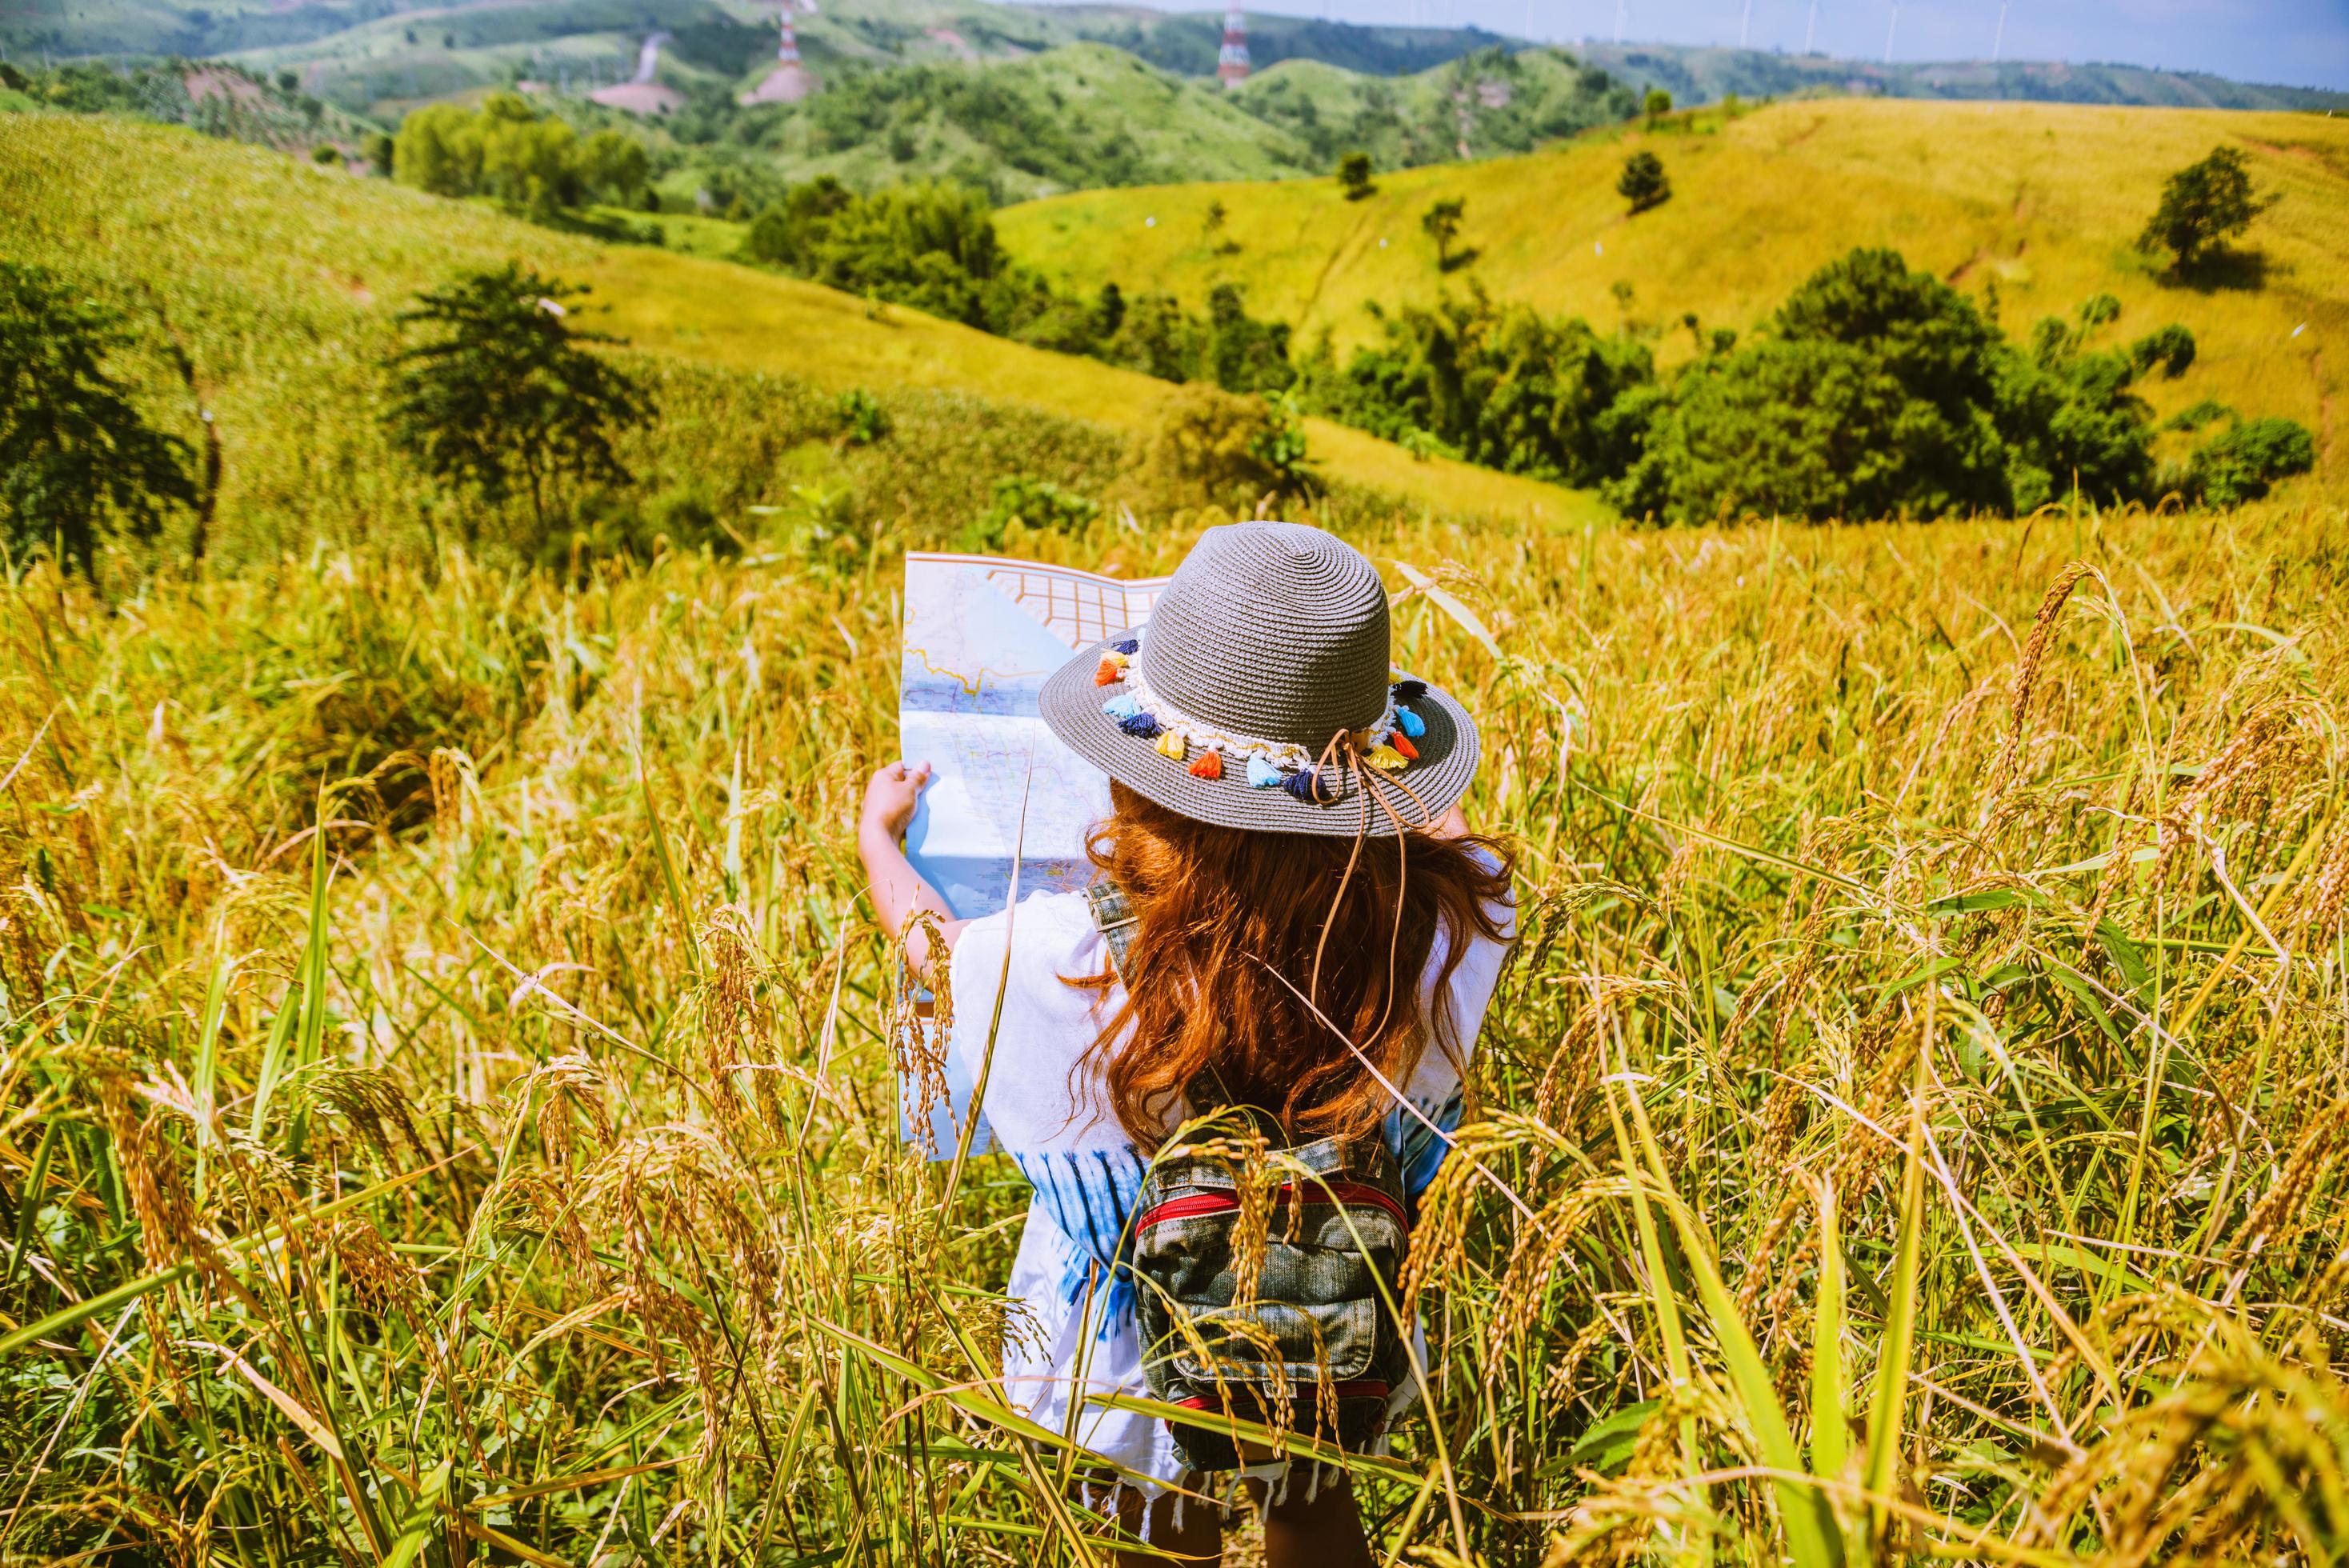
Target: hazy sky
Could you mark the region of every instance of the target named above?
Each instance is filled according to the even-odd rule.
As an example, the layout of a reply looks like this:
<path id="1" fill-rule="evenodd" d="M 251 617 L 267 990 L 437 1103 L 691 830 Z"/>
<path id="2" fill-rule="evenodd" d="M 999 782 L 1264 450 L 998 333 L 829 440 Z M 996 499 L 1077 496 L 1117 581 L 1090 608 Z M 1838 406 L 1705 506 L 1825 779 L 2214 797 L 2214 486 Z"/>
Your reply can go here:
<path id="1" fill-rule="evenodd" d="M 2349 89 L 2349 0 L 2021 0 L 2007 9 L 2004 57 L 2116 61 L 2176 68 L 2201 68 L 2240 79 Z M 1262 9 L 1361 22 L 1472 24 L 1516 35 L 1558 41 L 1614 36 L 1618 0 L 1278 0 Z M 1912 0 L 1900 6 L 1892 55 L 1912 60 L 1989 57 L 1998 26 L 2001 0 Z M 1625 39 L 1735 45 L 1749 0 L 1622 0 Z M 1889 0 L 1817 0 L 1816 48 L 1841 57 L 1882 58 L 1892 9 Z M 1748 39 L 1754 47 L 1802 48 L 1813 0 L 1752 0 Z M 1206 8 L 1198 0 L 1157 2 L 1170 9 Z"/>

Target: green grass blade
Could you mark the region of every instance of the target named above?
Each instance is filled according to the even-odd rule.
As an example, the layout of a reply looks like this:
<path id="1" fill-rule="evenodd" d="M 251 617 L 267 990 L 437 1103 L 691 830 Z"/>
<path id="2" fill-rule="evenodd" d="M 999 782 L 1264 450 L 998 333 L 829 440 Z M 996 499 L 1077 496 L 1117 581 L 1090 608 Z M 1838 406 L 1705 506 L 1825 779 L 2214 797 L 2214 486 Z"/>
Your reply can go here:
<path id="1" fill-rule="evenodd" d="M 1675 1226 L 1683 1253 L 1763 1463 L 1786 1476 L 1807 1474 L 1769 1369 L 1720 1274 L 1710 1241 L 1668 1179 L 1658 1143 L 1637 1091 L 1627 1077 L 1625 1087 L 1640 1150 Z M 1841 1568 L 1844 1559 L 1840 1536 L 1822 1491 L 1806 1481 L 1782 1478 L 1774 1482 L 1789 1556 L 1797 1568 Z"/>
<path id="2" fill-rule="evenodd" d="M 1921 1154 L 1923 1056 L 1920 1055 L 1917 1083 L 1912 1091 L 1909 1137 L 1904 1164 L 1899 1228 L 1893 1283 L 1889 1292 L 1870 1417 L 1866 1482 L 1868 1491 L 1878 1496 L 1892 1495 L 1897 1480 L 1902 1410 L 1915 1340 L 1923 1200 L 1923 1172 Z M 1884 1516 L 1882 1509 L 1872 1509 L 1871 1532 L 1881 1530 Z"/>
<path id="3" fill-rule="evenodd" d="M 1811 1386 L 1812 1470 L 1816 1474 L 1829 1478 L 1841 1474 L 1849 1450 L 1843 1349 L 1847 1306 L 1845 1274 L 1837 1198 L 1831 1181 L 1821 1185 L 1818 1208 L 1820 1260 L 1817 1300 L 1815 1314 Z"/>

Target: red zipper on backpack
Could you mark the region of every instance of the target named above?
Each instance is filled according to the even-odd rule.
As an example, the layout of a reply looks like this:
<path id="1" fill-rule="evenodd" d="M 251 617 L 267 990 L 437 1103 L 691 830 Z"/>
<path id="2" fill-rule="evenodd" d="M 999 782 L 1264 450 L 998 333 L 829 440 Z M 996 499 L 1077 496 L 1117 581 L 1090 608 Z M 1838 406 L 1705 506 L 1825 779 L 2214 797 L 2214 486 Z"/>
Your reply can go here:
<path id="1" fill-rule="evenodd" d="M 1219 1192 L 1200 1192 L 1170 1199 L 1149 1209 L 1136 1219 L 1136 1232 L 1162 1222 L 1235 1211 L 1239 1207 L 1237 1196 Z M 1312 1184 L 1303 1200 L 1309 1203 L 1367 1204 L 1383 1208 L 1406 1231 L 1409 1222 L 1400 1203 L 1389 1193 L 1368 1184 L 1343 1181 Z M 1295 1191 L 1295 1183 L 1284 1183 L 1277 1195 L 1277 1202 L 1288 1200 Z"/>
<path id="2" fill-rule="evenodd" d="M 1332 1397 L 1339 1399 L 1358 1398 L 1387 1399 L 1392 1390 L 1387 1381 L 1374 1379 L 1337 1382 L 1332 1387 Z M 1208 1397 L 1199 1396 L 1173 1401 L 1180 1408 L 1196 1410 L 1218 1410 L 1223 1408 Z"/>

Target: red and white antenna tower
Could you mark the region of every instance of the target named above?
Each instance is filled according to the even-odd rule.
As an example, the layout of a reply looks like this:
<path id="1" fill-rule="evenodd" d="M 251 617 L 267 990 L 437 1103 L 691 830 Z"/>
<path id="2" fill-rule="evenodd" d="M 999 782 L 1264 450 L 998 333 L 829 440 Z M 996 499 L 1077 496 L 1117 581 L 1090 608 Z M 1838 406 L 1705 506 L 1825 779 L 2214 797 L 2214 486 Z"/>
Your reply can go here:
<path id="1" fill-rule="evenodd" d="M 792 18 L 793 6 L 790 0 L 785 0 L 780 9 L 780 36 L 778 56 L 779 64 L 796 67 L 801 61 Z"/>
<path id="2" fill-rule="evenodd" d="M 1216 75 L 1227 91 L 1247 77 L 1252 71 L 1247 42 L 1245 18 L 1237 4 L 1234 2 L 1226 11 Z"/>

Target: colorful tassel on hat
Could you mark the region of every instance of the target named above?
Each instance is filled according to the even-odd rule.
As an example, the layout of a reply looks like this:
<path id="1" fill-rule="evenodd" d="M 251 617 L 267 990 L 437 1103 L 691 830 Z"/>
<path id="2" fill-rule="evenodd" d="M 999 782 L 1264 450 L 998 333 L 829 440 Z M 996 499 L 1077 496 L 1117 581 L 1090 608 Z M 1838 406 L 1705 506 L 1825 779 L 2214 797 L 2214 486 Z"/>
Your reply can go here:
<path id="1" fill-rule="evenodd" d="M 1200 757 L 1189 766 L 1188 771 L 1191 775 L 1206 779 L 1220 779 L 1223 772 L 1221 753 L 1210 748 L 1204 751 Z"/>
<path id="2" fill-rule="evenodd" d="M 1264 788 L 1282 784 L 1284 776 L 1280 770 L 1262 756 L 1250 755 L 1247 761 L 1247 777 L 1251 788 Z"/>
<path id="3" fill-rule="evenodd" d="M 1426 727 L 1424 719 L 1408 707 L 1398 707 L 1396 711 L 1397 728 L 1404 735 L 1415 738 L 1424 735 Z"/>
<path id="4" fill-rule="evenodd" d="M 1141 712 L 1139 698 L 1131 693 L 1112 696 L 1103 704 L 1103 712 L 1113 719 L 1122 721 Z"/>
<path id="5" fill-rule="evenodd" d="M 1383 771 L 1392 771 L 1399 770 L 1408 766 L 1407 760 L 1395 747 L 1388 745 L 1382 745 L 1373 749 L 1362 758 L 1367 765 Z"/>
<path id="6" fill-rule="evenodd" d="M 1162 731 L 1158 719 L 1146 713 L 1135 712 L 1120 718 L 1117 727 L 1125 734 L 1144 738 L 1155 738 Z"/>
<path id="7" fill-rule="evenodd" d="M 1138 639 L 1128 638 L 1120 641 L 1111 645 L 1111 651 L 1119 655 L 1131 656 L 1138 652 Z"/>
<path id="8" fill-rule="evenodd" d="M 1390 738 L 1389 746 L 1406 759 L 1413 761 L 1419 760 L 1419 754 L 1404 732 L 1400 729 Z"/>
<path id="9" fill-rule="evenodd" d="M 1120 683 L 1124 677 L 1123 665 L 1115 657 L 1104 655 L 1097 667 L 1094 677 L 1094 684 L 1098 686 L 1104 686 Z"/>
<path id="10" fill-rule="evenodd" d="M 1427 689 L 1425 682 L 1415 679 L 1407 679 L 1392 684 L 1391 691 L 1393 698 L 1397 703 L 1411 703 L 1421 699 L 1426 695 Z"/>
<path id="11" fill-rule="evenodd" d="M 1172 731 L 1165 731 L 1159 736 L 1155 748 L 1158 752 L 1173 760 L 1182 761 L 1186 753 L 1186 746 L 1185 741 Z"/>
<path id="12" fill-rule="evenodd" d="M 1280 782 L 1282 788 L 1299 800 L 1309 803 L 1319 803 L 1319 769 L 1307 768 L 1285 776 Z"/>

